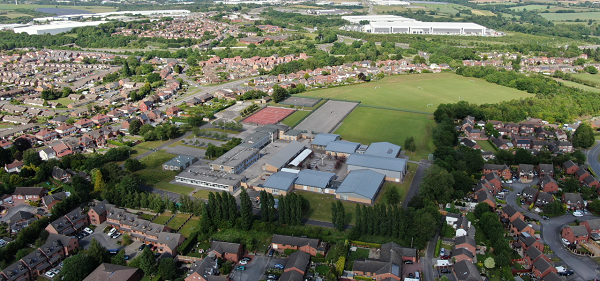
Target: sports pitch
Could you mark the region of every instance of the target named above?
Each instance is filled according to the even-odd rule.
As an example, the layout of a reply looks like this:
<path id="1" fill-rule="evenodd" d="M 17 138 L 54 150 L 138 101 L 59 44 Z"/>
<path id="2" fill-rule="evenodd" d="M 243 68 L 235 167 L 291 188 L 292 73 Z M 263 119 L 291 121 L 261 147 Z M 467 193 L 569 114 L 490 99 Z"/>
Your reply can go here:
<path id="1" fill-rule="evenodd" d="M 465 77 L 450 73 L 440 73 L 438 74 L 418 74 L 389 76 L 379 81 L 349 86 L 338 87 L 307 92 L 302 94 L 306 96 L 354 100 L 359 100 L 365 105 L 370 105 L 426 112 L 433 113 L 440 103 L 454 103 L 460 100 L 464 100 L 475 104 L 494 103 L 509 100 L 524 98 L 534 96 L 525 92 L 487 82 L 481 79 Z"/>
<path id="2" fill-rule="evenodd" d="M 385 141 L 404 146 L 404 142 L 407 137 L 414 136 L 417 148 L 415 154 L 407 152 L 412 160 L 426 159 L 429 153 L 432 153 L 435 148 L 431 137 L 435 123 L 432 115 L 411 113 L 405 112 L 364 107 L 359 106 L 353 110 L 351 114 L 343 120 L 342 124 L 334 133 L 340 134 L 343 139 L 367 144 Z"/>

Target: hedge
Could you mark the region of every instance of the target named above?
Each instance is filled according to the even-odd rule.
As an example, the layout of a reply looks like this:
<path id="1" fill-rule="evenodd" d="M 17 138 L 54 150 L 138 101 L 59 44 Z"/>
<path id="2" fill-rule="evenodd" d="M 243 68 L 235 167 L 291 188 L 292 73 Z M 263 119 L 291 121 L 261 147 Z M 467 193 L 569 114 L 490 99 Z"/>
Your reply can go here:
<path id="1" fill-rule="evenodd" d="M 196 244 L 198 235 L 198 232 L 195 232 L 178 247 L 178 252 L 183 254 L 184 253 L 188 253 L 191 247 L 192 247 Z"/>
<path id="2" fill-rule="evenodd" d="M 381 246 L 381 244 L 374 243 L 370 243 L 358 241 L 351 241 L 351 245 L 356 246 L 366 247 L 371 248 L 380 248 Z M 371 280 L 370 278 L 369 280 Z"/>
<path id="3" fill-rule="evenodd" d="M 372 281 L 373 279 L 373 278 L 362 276 L 354 276 L 353 278 L 356 280 L 365 280 Z"/>

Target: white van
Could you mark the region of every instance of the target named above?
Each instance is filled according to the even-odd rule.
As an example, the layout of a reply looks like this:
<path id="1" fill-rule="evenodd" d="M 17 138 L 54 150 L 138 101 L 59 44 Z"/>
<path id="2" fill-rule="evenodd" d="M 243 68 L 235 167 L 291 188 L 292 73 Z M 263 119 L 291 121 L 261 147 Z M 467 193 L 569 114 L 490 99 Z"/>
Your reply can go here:
<path id="1" fill-rule="evenodd" d="M 112 228 L 108 233 L 108 235 L 109 237 L 113 235 L 117 230 L 116 228 Z"/>

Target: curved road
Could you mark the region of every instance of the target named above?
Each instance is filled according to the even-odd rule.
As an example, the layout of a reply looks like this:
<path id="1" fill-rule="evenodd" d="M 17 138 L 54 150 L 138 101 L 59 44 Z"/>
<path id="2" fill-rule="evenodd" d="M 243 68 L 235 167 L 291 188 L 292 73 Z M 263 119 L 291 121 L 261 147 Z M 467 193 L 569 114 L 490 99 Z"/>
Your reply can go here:
<path id="1" fill-rule="evenodd" d="M 600 175 L 600 164 L 598 160 L 598 158 L 600 151 L 600 145 L 597 141 L 595 146 L 587 151 L 586 155 L 587 157 L 587 162 L 593 171 L 596 175 L 596 176 Z"/>
<path id="2" fill-rule="evenodd" d="M 510 185 L 514 190 L 509 193 L 506 198 L 507 204 L 511 205 L 528 217 L 539 220 L 541 225 L 541 240 L 570 268 L 574 270 L 576 274 L 570 277 L 569 280 L 592 280 L 600 277 L 599 264 L 589 257 L 579 256 L 574 254 L 569 251 L 562 245 L 560 232 L 563 227 L 568 224 L 574 222 L 576 218 L 570 214 L 563 215 L 558 217 L 554 217 L 548 220 L 543 220 L 539 215 L 528 210 L 516 204 L 517 197 L 517 193 L 522 192 L 527 185 L 535 184 L 536 180 L 530 184 L 514 183 Z M 583 217 L 577 218 L 581 221 L 597 218 L 591 214 L 587 214 Z"/>

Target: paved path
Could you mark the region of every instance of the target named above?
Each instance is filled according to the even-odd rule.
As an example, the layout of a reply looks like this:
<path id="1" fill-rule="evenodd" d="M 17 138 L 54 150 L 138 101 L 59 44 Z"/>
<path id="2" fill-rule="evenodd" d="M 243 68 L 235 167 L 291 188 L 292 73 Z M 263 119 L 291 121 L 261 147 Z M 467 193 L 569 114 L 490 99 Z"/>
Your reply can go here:
<path id="1" fill-rule="evenodd" d="M 408 204 L 412 198 L 413 196 L 418 195 L 419 187 L 420 189 L 420 184 L 423 179 L 426 170 L 431 166 L 430 162 L 425 160 L 421 160 L 421 162 L 418 162 L 419 165 L 416 171 L 409 189 L 403 203 L 403 208 L 407 209 L 408 208 Z M 413 163 L 415 162 L 413 161 L 409 161 Z"/>
<path id="2" fill-rule="evenodd" d="M 590 280 L 600 278 L 600 272 L 597 270 L 600 266 L 594 260 L 589 257 L 579 256 L 572 253 L 565 248 L 560 240 L 560 232 L 563 227 L 568 224 L 575 221 L 576 218 L 569 214 L 551 218 L 548 220 L 542 220 L 540 216 L 516 204 L 517 197 L 517 193 L 522 192 L 525 187 L 537 183 L 537 178 L 533 182 L 528 184 L 514 183 L 510 185 L 513 189 L 506 197 L 507 204 L 511 205 L 528 217 L 539 220 L 541 225 L 541 240 L 550 247 L 551 250 L 570 268 L 574 270 L 576 274 L 570 277 L 569 280 Z M 581 221 L 597 218 L 589 213 L 583 217 L 577 218 Z"/>

